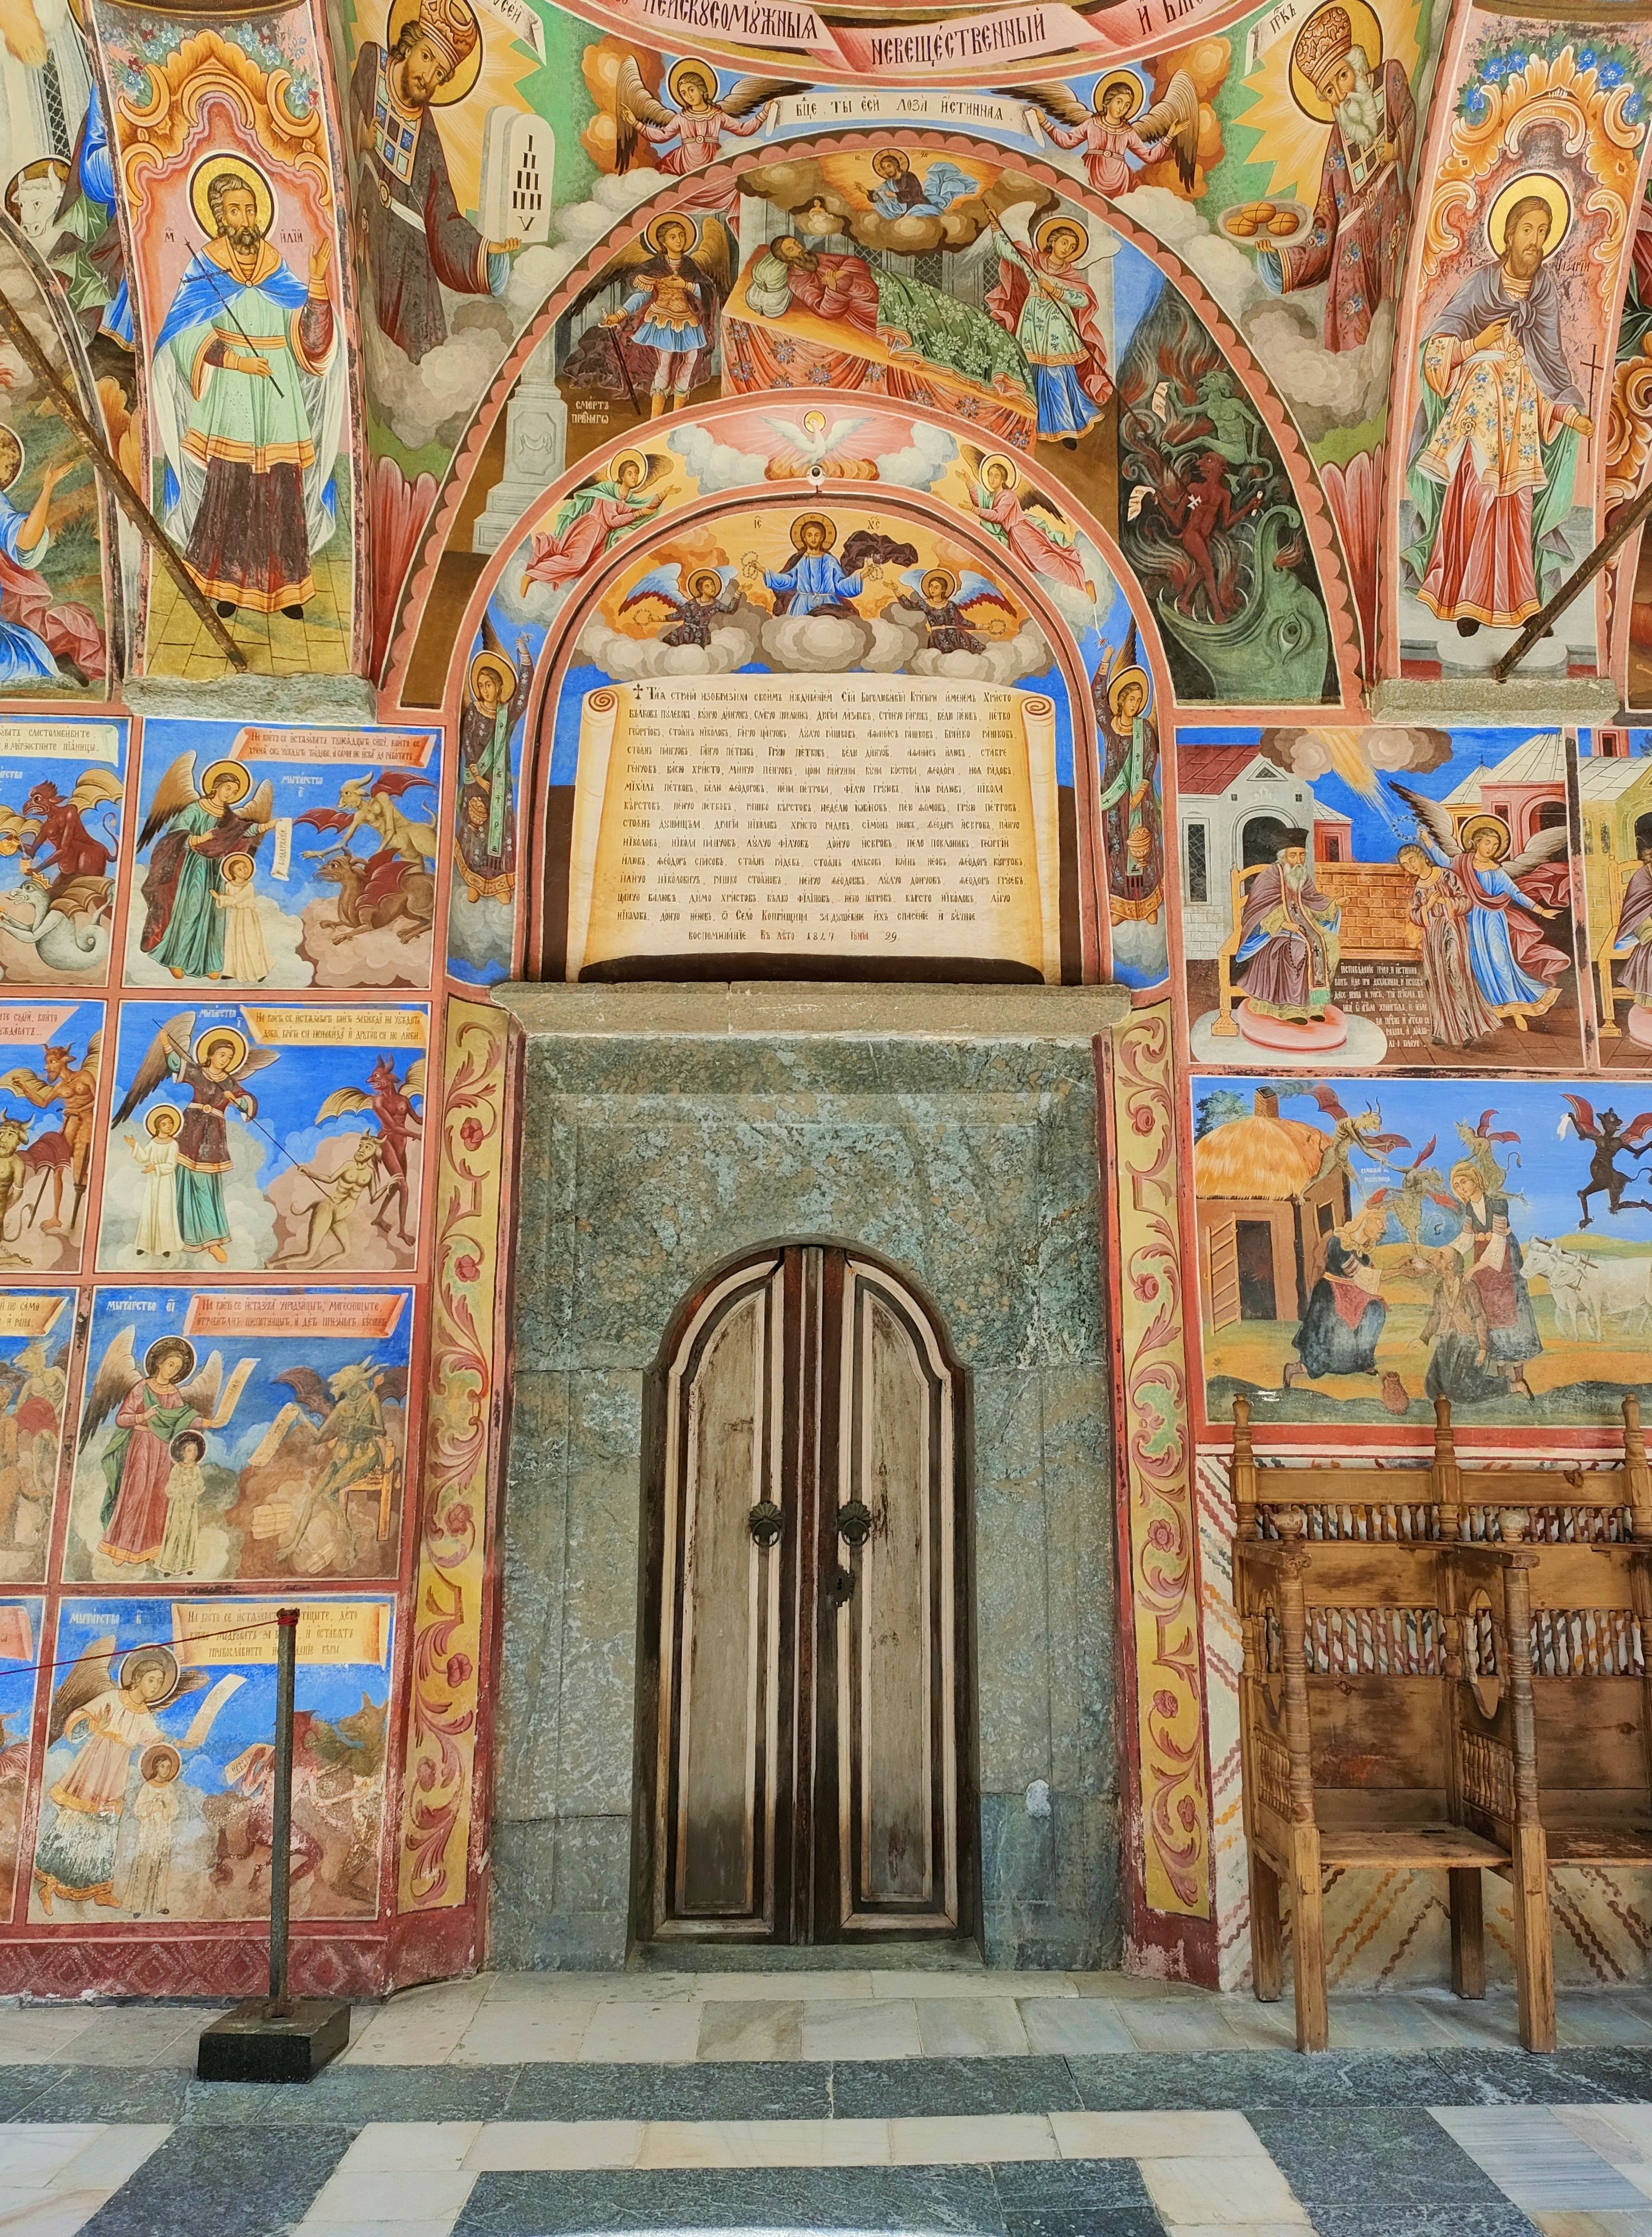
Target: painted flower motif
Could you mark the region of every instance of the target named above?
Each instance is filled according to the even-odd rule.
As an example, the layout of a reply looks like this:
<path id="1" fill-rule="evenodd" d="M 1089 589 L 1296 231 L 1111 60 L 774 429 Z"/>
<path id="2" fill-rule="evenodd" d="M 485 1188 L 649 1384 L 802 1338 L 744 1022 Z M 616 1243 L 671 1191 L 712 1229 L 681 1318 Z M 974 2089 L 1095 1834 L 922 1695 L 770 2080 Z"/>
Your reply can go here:
<path id="1" fill-rule="evenodd" d="M 1507 73 L 1506 65 L 1501 61 L 1494 58 L 1487 61 L 1484 67 L 1483 74 L 1486 80 L 1493 83 L 1500 83 Z"/>
<path id="2" fill-rule="evenodd" d="M 1597 51 L 1591 47 L 1585 46 L 1578 50 L 1576 59 L 1580 69 L 1588 69 L 1595 67 L 1598 59 Z"/>
<path id="3" fill-rule="evenodd" d="M 485 1138 L 485 1131 L 480 1120 L 473 1116 L 464 1121 L 459 1130 L 459 1138 L 464 1145 L 473 1152 L 480 1147 Z"/>
<path id="4" fill-rule="evenodd" d="M 1624 72 L 1622 67 L 1615 62 L 1608 62 L 1600 69 L 1599 76 L 1601 83 L 1608 87 L 1615 87 L 1623 81 Z"/>
<path id="5" fill-rule="evenodd" d="M 427 1758 L 420 1760 L 415 1774 L 416 1783 L 423 1792 L 429 1792 L 438 1785 L 438 1775 L 434 1764 Z"/>
<path id="6" fill-rule="evenodd" d="M 471 1676 L 474 1666 L 470 1657 L 463 1653 L 456 1653 L 448 1658 L 445 1666 L 445 1675 L 449 1686 L 455 1691 L 461 1689 Z"/>
<path id="7" fill-rule="evenodd" d="M 480 1279 L 481 1269 L 477 1260 L 474 1255 L 468 1252 L 460 1255 L 454 1262 L 454 1271 L 459 1280 L 468 1285 L 476 1283 Z"/>

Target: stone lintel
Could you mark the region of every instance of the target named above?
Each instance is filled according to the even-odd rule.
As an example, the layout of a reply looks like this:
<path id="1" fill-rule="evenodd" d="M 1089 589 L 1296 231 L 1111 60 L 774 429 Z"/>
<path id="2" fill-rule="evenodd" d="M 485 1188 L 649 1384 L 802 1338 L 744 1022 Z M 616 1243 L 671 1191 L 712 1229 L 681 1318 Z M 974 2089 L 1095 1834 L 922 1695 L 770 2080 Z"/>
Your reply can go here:
<path id="1" fill-rule="evenodd" d="M 1107 1033 L 1129 1013 L 1130 990 L 1122 986 L 1017 987 L 900 983 L 757 981 L 503 984 L 490 990 L 530 1038 L 870 1038 L 929 1040 L 1086 1043 Z"/>

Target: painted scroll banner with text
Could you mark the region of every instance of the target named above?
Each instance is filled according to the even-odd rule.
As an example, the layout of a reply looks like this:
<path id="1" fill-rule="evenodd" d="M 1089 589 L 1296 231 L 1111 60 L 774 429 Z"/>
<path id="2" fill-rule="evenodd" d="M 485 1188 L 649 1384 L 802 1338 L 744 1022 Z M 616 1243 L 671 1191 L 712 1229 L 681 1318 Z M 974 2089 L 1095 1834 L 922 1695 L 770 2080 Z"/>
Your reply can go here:
<path id="1" fill-rule="evenodd" d="M 653 681 L 589 691 L 583 701 L 569 869 L 568 976 L 632 958 L 744 956 L 968 959 L 1019 967 L 1050 982 L 1062 976 L 1054 704 L 1045 696 L 945 679 L 819 675 Z"/>

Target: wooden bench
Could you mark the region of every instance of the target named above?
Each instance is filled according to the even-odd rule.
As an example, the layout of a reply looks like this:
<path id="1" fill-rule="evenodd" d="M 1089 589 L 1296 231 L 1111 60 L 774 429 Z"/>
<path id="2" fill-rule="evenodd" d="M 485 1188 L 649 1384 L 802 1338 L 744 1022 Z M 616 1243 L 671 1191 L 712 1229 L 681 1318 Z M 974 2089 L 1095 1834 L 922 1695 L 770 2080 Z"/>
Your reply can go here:
<path id="1" fill-rule="evenodd" d="M 1557 1865 L 1652 1864 L 1652 1711 L 1643 1638 L 1652 1616 L 1652 1490 L 1636 1401 L 1623 1402 L 1624 1448 L 1613 1464 L 1572 1470 L 1464 1468 L 1456 1450 L 1448 1401 L 1437 1401 L 1434 1451 L 1426 1468 L 1258 1467 L 1245 1400 L 1234 1406 L 1234 1591 L 1241 1627 L 1241 1729 L 1256 1995 L 1277 1999 L 1282 1983 L 1280 1885 L 1290 1888 L 1299 2048 L 1327 2047 L 1322 1879 L 1328 1869 L 1445 1870 L 1448 1874 L 1452 1987 L 1465 1997 L 1484 1993 L 1481 1871 L 1505 1876 L 1513 1894 L 1521 2042 L 1530 2051 L 1555 2047 L 1549 1871 Z"/>

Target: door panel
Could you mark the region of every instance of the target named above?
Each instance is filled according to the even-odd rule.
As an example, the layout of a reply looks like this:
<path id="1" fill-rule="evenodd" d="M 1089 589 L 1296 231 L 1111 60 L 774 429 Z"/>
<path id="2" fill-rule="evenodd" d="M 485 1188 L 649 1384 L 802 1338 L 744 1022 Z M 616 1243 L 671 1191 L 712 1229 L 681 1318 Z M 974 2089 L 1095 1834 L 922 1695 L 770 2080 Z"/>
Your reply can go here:
<path id="1" fill-rule="evenodd" d="M 740 1266 L 693 1300 L 659 1386 L 664 1419 L 644 1614 L 644 1666 L 657 1693 L 644 1932 L 660 1937 L 802 1941 L 961 1930 L 959 1681 L 962 1600 L 958 1588 L 960 1378 L 923 1306 L 891 1273 L 840 1250 L 793 1245 Z"/>
<path id="2" fill-rule="evenodd" d="M 748 1520 L 752 1508 L 782 1494 L 778 1432 L 780 1261 L 776 1258 L 720 1285 L 697 1315 L 676 1369 L 668 1434 L 667 1480 L 675 1491 L 667 1515 L 661 1669 L 666 1679 L 660 1789 L 664 1822 L 657 1830 L 662 1915 L 708 1926 L 773 1927 L 780 1566 L 753 1538 Z"/>

